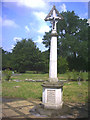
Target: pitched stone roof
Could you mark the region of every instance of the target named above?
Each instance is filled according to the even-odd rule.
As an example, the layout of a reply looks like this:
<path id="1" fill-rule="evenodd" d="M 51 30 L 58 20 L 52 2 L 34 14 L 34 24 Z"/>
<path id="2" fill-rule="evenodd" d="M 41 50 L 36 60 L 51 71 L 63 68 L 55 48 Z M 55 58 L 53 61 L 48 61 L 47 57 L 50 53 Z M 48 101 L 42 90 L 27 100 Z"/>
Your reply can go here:
<path id="1" fill-rule="evenodd" d="M 45 21 L 48 21 L 51 16 L 52 16 L 53 12 L 53 10 L 55 10 L 58 17 L 61 17 L 59 18 L 63 19 L 62 15 L 59 13 L 55 6 L 55 4 L 53 7 L 47 16 L 46 15 Z"/>

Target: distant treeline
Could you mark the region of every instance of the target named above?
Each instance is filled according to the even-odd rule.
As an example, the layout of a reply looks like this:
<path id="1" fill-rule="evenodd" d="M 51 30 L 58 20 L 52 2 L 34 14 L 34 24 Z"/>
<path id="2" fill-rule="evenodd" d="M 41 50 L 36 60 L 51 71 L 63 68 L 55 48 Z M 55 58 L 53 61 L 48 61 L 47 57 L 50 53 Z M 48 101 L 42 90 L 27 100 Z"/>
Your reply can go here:
<path id="1" fill-rule="evenodd" d="M 88 58 L 89 57 L 88 50 L 88 40 L 90 37 L 90 27 L 88 23 L 87 24 L 87 19 L 80 19 L 80 17 L 76 15 L 75 15 L 74 11 L 71 12 L 69 11 L 65 12 L 63 12 L 61 13 L 64 18 L 65 19 L 61 21 L 61 20 L 57 23 L 58 41 L 58 49 L 57 47 L 58 55 L 58 73 L 64 73 L 68 70 L 72 71 L 73 69 L 77 71 L 89 71 L 90 69 L 88 66 L 89 63 Z M 6 51 L 1 48 L 0 48 L 2 51 L 2 69 L 10 68 L 12 70 L 19 72 L 31 71 L 35 71 L 40 72 L 38 71 L 44 72 L 44 73 L 49 71 L 49 63 L 50 39 L 50 35 L 51 31 L 47 32 L 45 32 L 45 34 L 43 37 L 43 41 L 42 43 L 46 46 L 44 47 L 48 47 L 48 50 L 44 52 L 42 52 L 37 48 L 35 43 L 31 40 L 33 39 L 22 39 L 22 40 L 17 42 L 11 53 Z"/>

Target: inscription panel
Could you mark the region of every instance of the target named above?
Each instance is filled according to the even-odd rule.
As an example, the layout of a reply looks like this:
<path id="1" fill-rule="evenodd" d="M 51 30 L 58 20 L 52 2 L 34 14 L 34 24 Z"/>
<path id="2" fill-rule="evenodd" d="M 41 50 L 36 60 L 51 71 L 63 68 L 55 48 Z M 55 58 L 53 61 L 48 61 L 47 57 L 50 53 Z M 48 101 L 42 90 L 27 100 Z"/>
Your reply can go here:
<path id="1" fill-rule="evenodd" d="M 54 104 L 55 102 L 55 90 L 47 90 L 47 103 L 49 103 Z"/>

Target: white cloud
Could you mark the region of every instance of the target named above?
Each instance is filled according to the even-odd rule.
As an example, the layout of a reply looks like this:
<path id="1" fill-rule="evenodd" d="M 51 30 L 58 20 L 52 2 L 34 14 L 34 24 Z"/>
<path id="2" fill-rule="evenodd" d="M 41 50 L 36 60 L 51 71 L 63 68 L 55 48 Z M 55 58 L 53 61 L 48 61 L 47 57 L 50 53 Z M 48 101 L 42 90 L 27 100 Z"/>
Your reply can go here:
<path id="1" fill-rule="evenodd" d="M 11 45 L 11 49 L 13 49 L 15 46 L 16 45 Z"/>
<path id="2" fill-rule="evenodd" d="M 31 31 L 30 30 L 28 26 L 26 24 L 25 29 L 27 33 Z"/>
<path id="3" fill-rule="evenodd" d="M 85 16 L 88 16 L 88 12 L 87 13 L 86 11 Z"/>
<path id="4" fill-rule="evenodd" d="M 42 33 L 49 32 L 50 31 L 50 27 L 48 25 L 44 24 L 45 25 L 42 25 L 38 31 L 38 32 L 42 34 Z"/>
<path id="5" fill-rule="evenodd" d="M 12 39 L 16 42 L 21 41 L 23 39 L 20 37 L 15 37 Z"/>
<path id="6" fill-rule="evenodd" d="M 40 43 L 42 43 L 42 37 L 40 36 L 38 36 L 37 42 Z"/>
<path id="7" fill-rule="evenodd" d="M 67 5 L 63 4 L 59 7 L 61 8 L 61 13 L 62 11 L 65 12 L 67 11 L 66 6 Z"/>
<path id="8" fill-rule="evenodd" d="M 42 38 L 43 36 L 38 35 L 37 38 L 38 39 L 34 41 L 34 43 L 38 43 L 41 44 L 42 42 Z"/>
<path id="9" fill-rule="evenodd" d="M 16 28 L 19 27 L 15 22 L 15 21 L 8 19 L 4 19 L 6 20 L 2 20 L 2 25 L 8 27 L 12 27 Z"/>
<path id="10" fill-rule="evenodd" d="M 83 13 L 79 15 L 81 20 L 82 19 L 88 18 L 88 12 L 84 13 Z"/>
<path id="11" fill-rule="evenodd" d="M 17 2 L 19 6 L 24 6 L 32 8 L 43 8 L 47 5 L 46 4 L 44 0 L 18 0 L 18 2 Z"/>
<path id="12" fill-rule="evenodd" d="M 90 19 L 88 19 L 87 24 L 88 22 L 90 27 Z"/>
<path id="13" fill-rule="evenodd" d="M 46 32 L 49 32 L 50 28 L 49 27 L 45 22 L 44 20 L 47 15 L 45 12 L 38 12 L 34 11 L 33 13 L 39 21 L 39 26 L 40 26 L 39 30 L 36 31 L 41 34 L 42 34 Z"/>
<path id="14" fill-rule="evenodd" d="M 88 18 L 88 12 L 87 12 L 81 15 L 85 18 Z"/>
<path id="15" fill-rule="evenodd" d="M 36 31 L 41 34 L 42 34 L 46 32 L 49 32 L 50 28 L 49 27 L 45 22 L 44 20 L 47 15 L 46 13 L 42 12 L 38 12 L 34 11 L 33 13 L 39 21 L 39 26 L 40 26 L 39 30 Z"/>
<path id="16" fill-rule="evenodd" d="M 42 12 L 33 12 L 34 15 L 40 20 L 44 20 L 47 15 L 46 13 Z"/>

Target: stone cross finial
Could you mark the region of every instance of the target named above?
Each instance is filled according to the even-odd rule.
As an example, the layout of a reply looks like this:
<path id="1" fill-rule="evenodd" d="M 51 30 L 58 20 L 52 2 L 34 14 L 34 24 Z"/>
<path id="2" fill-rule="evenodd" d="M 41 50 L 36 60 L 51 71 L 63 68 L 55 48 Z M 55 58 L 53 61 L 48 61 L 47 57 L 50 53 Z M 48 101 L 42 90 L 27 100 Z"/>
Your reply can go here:
<path id="1" fill-rule="evenodd" d="M 63 18 L 54 5 L 53 7 L 47 16 L 46 15 L 45 21 L 50 21 L 52 25 L 52 32 L 53 30 L 56 31 L 56 23 L 57 23 L 59 19 L 63 19 Z"/>

